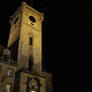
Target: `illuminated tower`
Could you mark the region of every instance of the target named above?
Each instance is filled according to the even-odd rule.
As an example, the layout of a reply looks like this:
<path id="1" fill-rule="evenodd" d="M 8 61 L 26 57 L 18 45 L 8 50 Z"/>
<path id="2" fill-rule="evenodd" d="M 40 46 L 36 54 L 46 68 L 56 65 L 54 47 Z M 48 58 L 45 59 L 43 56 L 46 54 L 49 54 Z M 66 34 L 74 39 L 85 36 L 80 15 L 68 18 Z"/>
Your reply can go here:
<path id="1" fill-rule="evenodd" d="M 13 15 L 14 16 L 11 16 L 10 22 L 11 26 L 9 38 L 8 43 L 8 49 L 9 47 L 12 51 L 12 55 L 16 61 L 17 61 L 19 66 L 24 68 L 28 68 L 29 69 L 37 72 L 41 72 L 42 70 L 42 65 L 41 61 L 42 57 L 42 27 L 43 17 L 43 13 L 40 13 L 34 9 L 30 6 L 29 6 L 24 2 L 23 1 L 21 5 Z"/>

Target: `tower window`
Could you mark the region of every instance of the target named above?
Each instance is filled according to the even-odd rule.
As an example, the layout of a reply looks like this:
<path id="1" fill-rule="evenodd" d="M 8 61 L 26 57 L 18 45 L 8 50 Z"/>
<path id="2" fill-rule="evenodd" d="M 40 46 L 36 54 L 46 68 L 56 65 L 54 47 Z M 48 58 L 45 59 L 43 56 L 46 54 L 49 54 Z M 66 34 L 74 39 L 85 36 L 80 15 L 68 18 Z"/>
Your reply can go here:
<path id="1" fill-rule="evenodd" d="M 33 46 L 31 45 L 33 45 L 33 40 L 31 36 L 29 40 L 29 45 Z"/>
<path id="2" fill-rule="evenodd" d="M 29 60 L 29 65 L 28 63 L 29 69 L 31 72 L 33 69 L 33 57 L 30 57 Z"/>
<path id="3" fill-rule="evenodd" d="M 18 20 L 18 17 L 17 17 L 14 22 L 14 24 L 16 24 Z"/>

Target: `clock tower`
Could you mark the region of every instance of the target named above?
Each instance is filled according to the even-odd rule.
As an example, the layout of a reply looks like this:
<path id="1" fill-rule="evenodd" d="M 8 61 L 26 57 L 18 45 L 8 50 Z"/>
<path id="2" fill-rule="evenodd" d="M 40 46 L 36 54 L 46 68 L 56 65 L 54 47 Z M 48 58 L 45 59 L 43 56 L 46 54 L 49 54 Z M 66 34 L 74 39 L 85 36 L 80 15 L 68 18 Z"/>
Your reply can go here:
<path id="1" fill-rule="evenodd" d="M 26 68 L 32 71 L 41 72 L 42 70 L 42 62 L 41 64 L 42 60 L 42 23 L 44 18 L 43 17 L 43 13 L 41 13 L 37 11 L 30 6 L 29 6 L 24 2 L 22 2 L 21 5 L 13 15 L 10 20 L 11 27 L 8 43 L 8 49 L 9 47 L 12 51 L 12 57 L 13 55 L 14 59 L 16 59 L 19 66 L 25 68 Z"/>
<path id="2" fill-rule="evenodd" d="M 4 51 L 7 52 L 3 54 L 3 57 L 0 57 L 0 65 L 1 75 L 0 75 L 4 81 L 0 83 L 0 92 L 2 92 L 1 90 L 5 90 L 11 92 L 9 91 L 16 92 L 53 92 L 52 85 L 52 74 L 45 72 L 42 71 L 42 23 L 44 19 L 44 14 L 37 11 L 32 7 L 26 3 L 24 2 L 22 2 L 21 5 L 10 18 L 10 22 L 11 26 L 10 31 L 8 43 L 8 48 Z M 2 86 L 3 84 L 3 88 Z"/>

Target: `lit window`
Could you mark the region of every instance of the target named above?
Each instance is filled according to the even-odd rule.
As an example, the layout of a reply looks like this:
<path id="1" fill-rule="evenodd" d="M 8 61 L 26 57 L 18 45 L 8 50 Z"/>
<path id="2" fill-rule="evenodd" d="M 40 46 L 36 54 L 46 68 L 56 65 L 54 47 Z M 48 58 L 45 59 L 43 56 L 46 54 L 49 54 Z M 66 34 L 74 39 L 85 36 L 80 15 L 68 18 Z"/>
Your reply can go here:
<path id="1" fill-rule="evenodd" d="M 32 37 L 30 37 L 29 42 L 29 43 L 32 47 L 33 44 L 33 40 Z"/>
<path id="2" fill-rule="evenodd" d="M 11 84 L 6 84 L 5 92 L 11 92 Z"/>
<path id="3" fill-rule="evenodd" d="M 8 76 L 12 77 L 13 73 L 13 70 L 12 69 L 8 69 Z"/>

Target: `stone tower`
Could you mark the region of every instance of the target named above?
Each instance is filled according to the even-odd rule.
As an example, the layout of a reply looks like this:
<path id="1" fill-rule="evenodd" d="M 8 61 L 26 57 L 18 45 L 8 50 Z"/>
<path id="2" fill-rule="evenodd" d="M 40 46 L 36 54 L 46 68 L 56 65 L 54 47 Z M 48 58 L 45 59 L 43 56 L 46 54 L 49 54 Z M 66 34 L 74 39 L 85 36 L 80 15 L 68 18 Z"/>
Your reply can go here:
<path id="1" fill-rule="evenodd" d="M 42 66 L 41 62 L 42 56 L 42 27 L 43 17 L 43 13 L 40 13 L 34 9 L 30 6 L 29 6 L 24 2 L 22 2 L 21 5 L 13 15 L 14 16 L 11 16 L 10 22 L 11 26 L 9 38 L 8 43 L 8 48 L 9 48 L 12 50 L 12 54 L 14 58 L 17 62 L 19 66 L 25 68 L 29 69 L 33 71 L 40 72 L 42 71 Z"/>

